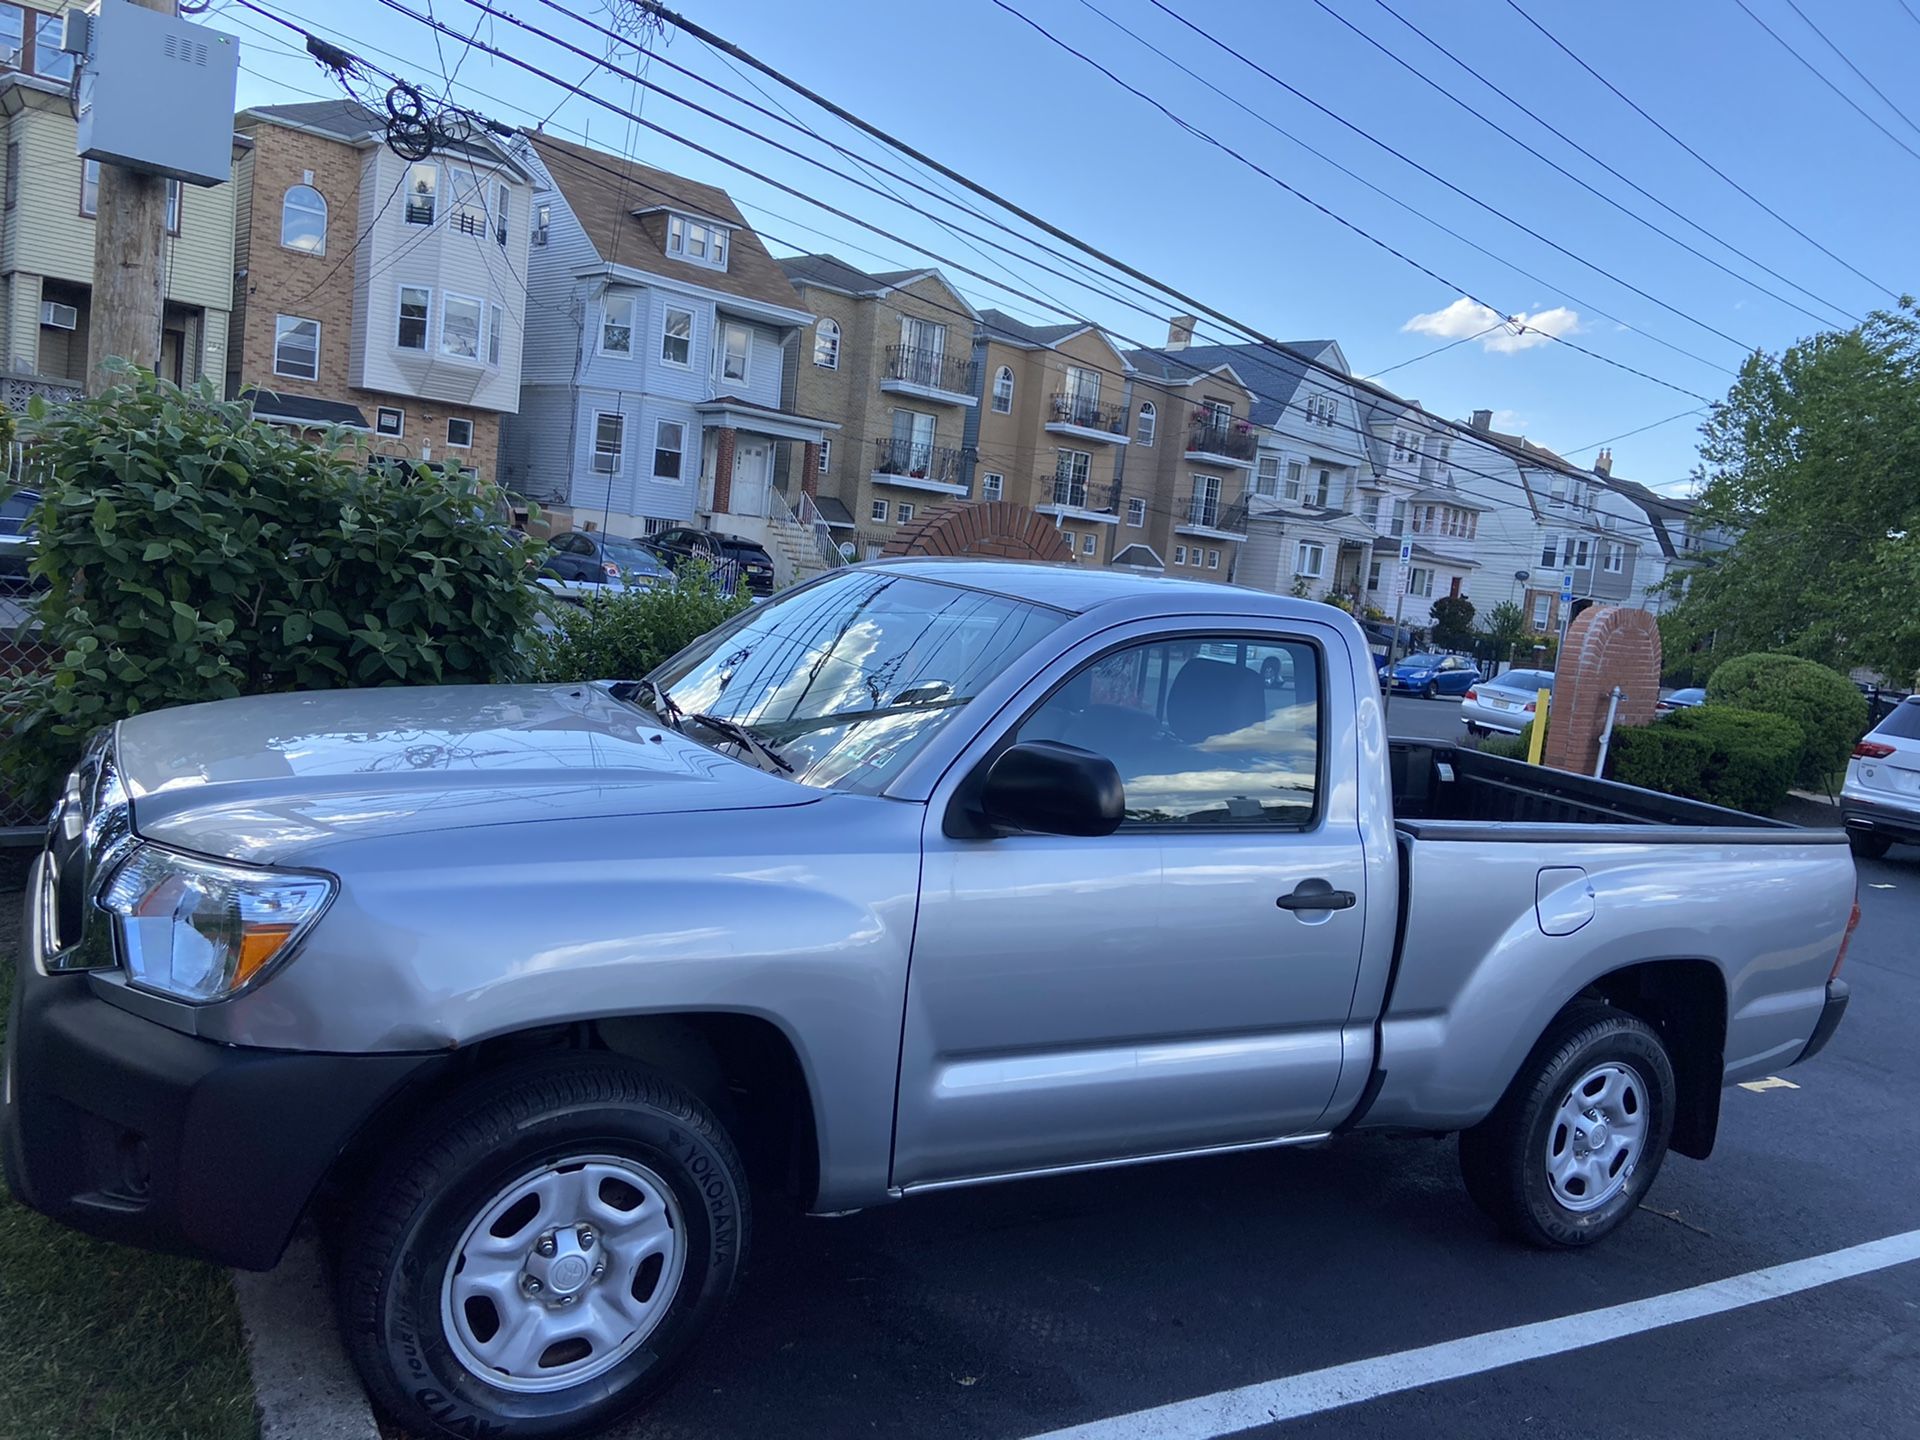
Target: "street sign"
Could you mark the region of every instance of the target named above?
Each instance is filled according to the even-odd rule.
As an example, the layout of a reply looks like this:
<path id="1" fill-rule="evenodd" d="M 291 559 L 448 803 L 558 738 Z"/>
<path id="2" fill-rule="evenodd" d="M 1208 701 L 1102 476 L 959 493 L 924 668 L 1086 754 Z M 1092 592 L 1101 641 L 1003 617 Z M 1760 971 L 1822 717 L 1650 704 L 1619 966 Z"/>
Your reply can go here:
<path id="1" fill-rule="evenodd" d="M 1412 541 L 1403 539 L 1400 546 L 1399 555 L 1399 562 L 1404 566 L 1410 561 L 1412 553 Z"/>
<path id="2" fill-rule="evenodd" d="M 1561 600 L 1562 605 L 1569 605 L 1573 598 L 1573 581 L 1570 573 L 1562 577 Z"/>

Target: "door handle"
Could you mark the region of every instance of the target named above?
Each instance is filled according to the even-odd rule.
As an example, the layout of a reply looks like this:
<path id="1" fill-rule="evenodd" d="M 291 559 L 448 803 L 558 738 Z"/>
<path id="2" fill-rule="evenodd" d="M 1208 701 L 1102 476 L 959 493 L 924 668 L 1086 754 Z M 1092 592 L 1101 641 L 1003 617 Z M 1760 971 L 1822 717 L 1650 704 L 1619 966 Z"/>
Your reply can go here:
<path id="1" fill-rule="evenodd" d="M 1333 911 L 1351 909 L 1358 903 L 1354 892 L 1334 889 L 1324 880 L 1314 879 L 1300 882 L 1294 891 L 1277 899 L 1276 903 L 1279 908 L 1293 912 L 1312 911 Z"/>

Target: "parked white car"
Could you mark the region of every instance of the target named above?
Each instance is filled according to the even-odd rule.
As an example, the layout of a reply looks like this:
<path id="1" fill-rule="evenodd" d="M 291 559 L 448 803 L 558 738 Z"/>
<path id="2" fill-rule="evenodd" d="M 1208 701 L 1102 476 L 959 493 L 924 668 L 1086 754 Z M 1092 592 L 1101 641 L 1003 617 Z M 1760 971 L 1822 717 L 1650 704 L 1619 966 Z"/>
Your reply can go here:
<path id="1" fill-rule="evenodd" d="M 1846 774 L 1841 797 L 1842 819 L 1855 854 L 1873 858 L 1883 856 L 1896 840 L 1920 845 L 1920 695 L 1904 700 L 1855 746 Z"/>
<path id="2" fill-rule="evenodd" d="M 1461 707 L 1462 722 L 1469 735 L 1520 734 L 1535 715 L 1539 691 L 1553 689 L 1553 672 L 1515 668 L 1491 680 L 1479 681 L 1465 693 Z"/>

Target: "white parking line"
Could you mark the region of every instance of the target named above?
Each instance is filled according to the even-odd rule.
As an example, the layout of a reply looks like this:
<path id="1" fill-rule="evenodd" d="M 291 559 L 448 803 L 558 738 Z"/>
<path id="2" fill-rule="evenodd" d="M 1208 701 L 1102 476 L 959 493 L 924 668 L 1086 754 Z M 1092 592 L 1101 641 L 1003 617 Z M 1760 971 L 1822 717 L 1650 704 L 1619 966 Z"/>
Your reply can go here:
<path id="1" fill-rule="evenodd" d="M 1339 1365 L 1053 1431 L 1030 1440 L 1215 1440 L 1259 1427 L 1489 1371 L 1739 1309 L 1920 1259 L 1920 1229 L 1855 1246 L 1624 1304 Z"/>

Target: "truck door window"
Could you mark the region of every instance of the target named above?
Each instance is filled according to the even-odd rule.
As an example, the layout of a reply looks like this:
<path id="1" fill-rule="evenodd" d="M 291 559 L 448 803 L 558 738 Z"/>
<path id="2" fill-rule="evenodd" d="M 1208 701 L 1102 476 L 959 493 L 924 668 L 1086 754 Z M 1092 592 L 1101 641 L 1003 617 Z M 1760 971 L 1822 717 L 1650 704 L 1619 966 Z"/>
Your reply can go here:
<path id="1" fill-rule="evenodd" d="M 1304 643 L 1227 637 L 1148 642 L 1113 652 L 1081 669 L 1020 725 L 1017 740 L 1051 739 L 1101 753 L 1114 762 L 1126 787 L 1127 826 L 1243 825 L 1304 829 L 1314 818 L 1319 788 L 1320 694 L 1318 652 Z"/>

